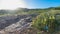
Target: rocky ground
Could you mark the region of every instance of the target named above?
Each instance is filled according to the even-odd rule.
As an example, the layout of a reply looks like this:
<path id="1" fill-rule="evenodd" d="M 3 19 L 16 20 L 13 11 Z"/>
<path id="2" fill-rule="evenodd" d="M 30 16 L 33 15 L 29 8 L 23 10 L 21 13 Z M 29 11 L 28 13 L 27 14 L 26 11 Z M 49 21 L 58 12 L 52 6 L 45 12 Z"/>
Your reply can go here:
<path id="1" fill-rule="evenodd" d="M 0 34 L 13 34 L 13 32 L 20 31 L 21 31 L 27 28 L 31 28 L 30 27 L 32 20 L 32 16 L 30 15 L 12 15 L 10 16 L 0 16 Z"/>
<path id="2" fill-rule="evenodd" d="M 33 15 L 8 15 L 4 16 L 0 16 L 0 34 L 51 34 L 48 32 L 40 31 L 34 28 L 31 28 L 32 18 Z M 60 32 L 56 33 L 53 34 L 59 34 Z M 36 17 L 35 15 L 34 17 Z"/>

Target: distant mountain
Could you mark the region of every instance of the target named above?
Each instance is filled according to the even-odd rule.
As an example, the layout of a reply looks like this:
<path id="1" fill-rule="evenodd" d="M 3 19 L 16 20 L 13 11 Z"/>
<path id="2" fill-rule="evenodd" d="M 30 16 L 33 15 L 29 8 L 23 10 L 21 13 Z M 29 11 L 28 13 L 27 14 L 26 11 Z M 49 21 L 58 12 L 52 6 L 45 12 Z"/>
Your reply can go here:
<path id="1" fill-rule="evenodd" d="M 0 15 L 3 14 L 16 14 L 21 13 L 19 14 L 24 13 L 31 13 L 29 14 L 34 13 L 39 13 L 51 10 L 51 9 L 54 10 L 60 10 L 60 7 L 49 7 L 51 8 L 39 9 L 34 9 L 22 8 L 18 8 L 15 10 L 0 10 Z"/>
<path id="2" fill-rule="evenodd" d="M 49 7 L 51 8 L 46 8 L 49 9 L 60 10 L 60 7 Z"/>

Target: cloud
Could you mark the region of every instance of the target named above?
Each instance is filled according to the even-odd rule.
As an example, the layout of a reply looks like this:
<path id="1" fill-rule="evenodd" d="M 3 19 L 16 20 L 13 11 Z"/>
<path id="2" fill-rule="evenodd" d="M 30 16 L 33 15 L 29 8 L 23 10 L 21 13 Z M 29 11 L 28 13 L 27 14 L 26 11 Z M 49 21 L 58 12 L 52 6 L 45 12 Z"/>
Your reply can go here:
<path id="1" fill-rule="evenodd" d="M 24 0 L 1 0 L 0 5 L 0 9 L 15 9 L 19 7 L 26 8 L 27 6 L 27 5 Z"/>

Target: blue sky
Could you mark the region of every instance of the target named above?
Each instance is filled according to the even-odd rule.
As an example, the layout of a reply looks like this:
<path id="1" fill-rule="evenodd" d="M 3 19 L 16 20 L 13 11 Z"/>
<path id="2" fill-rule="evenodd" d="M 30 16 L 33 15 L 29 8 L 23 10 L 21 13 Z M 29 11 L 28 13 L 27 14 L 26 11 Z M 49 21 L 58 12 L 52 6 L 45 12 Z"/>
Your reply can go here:
<path id="1" fill-rule="evenodd" d="M 0 9 L 15 9 L 20 7 L 23 8 L 44 8 L 53 7 L 60 6 L 60 0 L 0 0 Z"/>
<path id="2" fill-rule="evenodd" d="M 53 7 L 60 6 L 60 0 L 25 0 L 28 6 L 28 8 L 44 8 Z"/>

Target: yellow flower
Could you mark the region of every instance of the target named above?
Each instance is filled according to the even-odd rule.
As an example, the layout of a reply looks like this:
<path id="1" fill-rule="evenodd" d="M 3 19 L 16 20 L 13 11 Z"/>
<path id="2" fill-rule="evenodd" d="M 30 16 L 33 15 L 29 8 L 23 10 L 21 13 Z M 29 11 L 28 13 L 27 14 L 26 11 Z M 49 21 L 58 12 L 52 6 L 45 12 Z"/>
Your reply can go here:
<path id="1" fill-rule="evenodd" d="M 55 19 L 54 15 L 53 17 L 52 15 L 52 19 Z"/>
<path id="2" fill-rule="evenodd" d="M 46 18 L 43 20 L 46 21 Z"/>
<path id="3" fill-rule="evenodd" d="M 48 18 L 51 19 L 51 16 Z"/>

